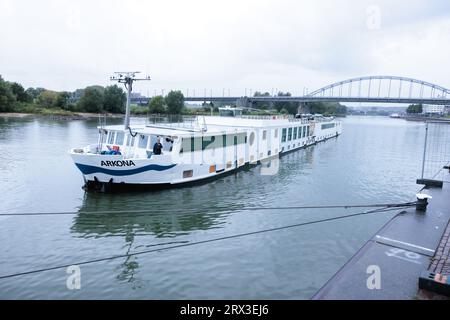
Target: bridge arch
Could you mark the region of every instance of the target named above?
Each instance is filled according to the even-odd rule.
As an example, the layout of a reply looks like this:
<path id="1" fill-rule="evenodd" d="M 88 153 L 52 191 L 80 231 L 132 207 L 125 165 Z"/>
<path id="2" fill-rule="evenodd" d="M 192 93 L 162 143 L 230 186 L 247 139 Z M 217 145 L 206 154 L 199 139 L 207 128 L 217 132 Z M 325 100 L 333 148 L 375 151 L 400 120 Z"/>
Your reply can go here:
<path id="1" fill-rule="evenodd" d="M 361 77 L 353 78 L 331 84 L 309 93 L 307 96 L 314 97 L 326 96 L 331 97 L 375 97 L 379 98 L 383 97 L 390 98 L 398 97 L 399 98 L 404 97 L 413 98 L 411 97 L 428 98 L 447 98 L 450 94 L 450 90 L 442 86 L 425 81 L 412 78 L 396 76 L 367 76 Z M 353 90 L 356 86 L 356 92 Z"/>

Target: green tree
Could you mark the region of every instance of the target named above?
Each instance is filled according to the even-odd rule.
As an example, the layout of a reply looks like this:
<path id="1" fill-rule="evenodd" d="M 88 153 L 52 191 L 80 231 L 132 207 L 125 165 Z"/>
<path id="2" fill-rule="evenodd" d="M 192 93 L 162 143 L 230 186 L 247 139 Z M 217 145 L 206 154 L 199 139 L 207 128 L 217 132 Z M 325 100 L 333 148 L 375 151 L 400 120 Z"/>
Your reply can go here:
<path id="1" fill-rule="evenodd" d="M 315 114 L 324 114 L 326 111 L 326 107 L 324 103 L 322 102 L 311 102 L 313 103 L 308 103 L 309 109 L 310 109 L 310 113 Z"/>
<path id="2" fill-rule="evenodd" d="M 3 80 L 3 79 L 0 75 L 0 112 L 8 112 L 13 111 L 16 100 L 15 95 L 14 95 L 9 83 Z"/>
<path id="3" fill-rule="evenodd" d="M 32 102 L 38 98 L 41 93 L 45 91 L 45 89 L 43 88 L 28 88 L 26 91 L 27 95 L 30 97 L 31 101 Z"/>
<path id="4" fill-rule="evenodd" d="M 170 91 L 166 97 L 165 96 L 165 100 L 167 107 L 167 113 L 172 114 L 181 114 L 182 110 L 184 106 L 184 97 L 181 91 Z"/>
<path id="5" fill-rule="evenodd" d="M 287 101 L 283 102 L 279 101 L 281 102 L 275 102 L 274 104 L 274 108 L 279 112 L 280 112 L 284 109 L 285 111 L 283 112 L 286 112 L 290 114 L 296 114 L 298 109 L 298 107 L 296 103 Z M 280 92 L 276 95 L 279 97 L 290 97 L 291 95 L 291 93 L 287 92 L 286 93 Z"/>
<path id="6" fill-rule="evenodd" d="M 10 86 L 12 91 L 15 96 L 17 101 L 20 102 L 31 102 L 32 100 L 32 99 L 27 93 L 23 87 L 23 86 L 18 83 L 14 82 L 15 83 L 10 83 Z"/>
<path id="7" fill-rule="evenodd" d="M 57 97 L 54 106 L 65 110 L 69 110 L 69 101 L 71 94 L 68 92 L 59 92 L 57 95 Z"/>
<path id="8" fill-rule="evenodd" d="M 47 90 L 45 90 L 38 96 L 37 101 L 38 105 L 45 108 L 51 108 L 55 107 L 58 96 L 58 93 L 53 91 Z"/>
<path id="9" fill-rule="evenodd" d="M 418 114 L 423 112 L 422 104 L 413 104 L 409 106 L 408 107 L 406 111 L 409 114 Z"/>
<path id="10" fill-rule="evenodd" d="M 104 93 L 104 104 L 103 106 L 104 110 L 113 113 L 124 113 L 125 109 L 126 99 L 126 95 L 124 91 L 116 85 L 112 85 L 114 86 L 109 86 L 105 88 Z"/>
<path id="11" fill-rule="evenodd" d="M 165 100 L 163 96 L 156 96 L 152 98 L 149 103 L 149 112 L 152 114 L 161 114 L 166 112 L 165 104 Z"/>
<path id="12" fill-rule="evenodd" d="M 336 113 L 334 114 L 339 115 L 346 115 L 348 110 L 347 111 L 347 106 L 343 105 L 342 106 L 339 102 L 336 108 Z"/>
<path id="13" fill-rule="evenodd" d="M 312 114 L 322 114 L 326 116 L 333 115 L 345 115 L 347 112 L 347 107 L 339 103 L 331 102 L 310 102 L 312 103 L 308 103 L 308 105 Z"/>
<path id="14" fill-rule="evenodd" d="M 254 102 L 253 105 L 254 108 L 259 109 L 266 110 L 270 108 L 271 106 L 270 102 L 266 102 L 262 101 L 261 102 L 257 101 L 259 102 Z M 254 94 L 254 97 L 270 97 L 270 93 L 268 92 L 262 93 L 258 91 L 257 90 Z"/>
<path id="15" fill-rule="evenodd" d="M 88 112 L 100 112 L 103 110 L 104 102 L 104 91 L 102 87 L 96 86 L 88 87 L 84 90 L 83 95 L 78 103 L 78 110 Z"/>

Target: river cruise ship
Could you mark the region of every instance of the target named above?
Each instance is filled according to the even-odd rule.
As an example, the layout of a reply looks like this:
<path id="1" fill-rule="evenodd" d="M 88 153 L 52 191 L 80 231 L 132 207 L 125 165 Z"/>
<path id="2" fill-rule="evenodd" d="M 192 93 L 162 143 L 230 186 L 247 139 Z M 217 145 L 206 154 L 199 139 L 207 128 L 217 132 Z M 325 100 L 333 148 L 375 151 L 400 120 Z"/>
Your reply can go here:
<path id="1" fill-rule="evenodd" d="M 221 108 L 219 116 L 199 116 L 190 122 L 123 126 L 123 125 L 99 126 L 98 142 L 84 147 L 71 149 L 70 154 L 76 166 L 82 172 L 87 189 L 108 190 L 117 187 L 130 187 L 134 186 L 159 188 L 175 186 L 212 179 L 251 165 L 256 165 L 266 160 L 277 158 L 286 153 L 300 149 L 337 136 L 342 132 L 341 123 L 333 118 L 328 118 L 317 115 L 307 118 L 295 118 L 284 116 L 243 116 L 241 108 Z M 160 140 L 160 148 L 155 151 L 155 145 Z"/>

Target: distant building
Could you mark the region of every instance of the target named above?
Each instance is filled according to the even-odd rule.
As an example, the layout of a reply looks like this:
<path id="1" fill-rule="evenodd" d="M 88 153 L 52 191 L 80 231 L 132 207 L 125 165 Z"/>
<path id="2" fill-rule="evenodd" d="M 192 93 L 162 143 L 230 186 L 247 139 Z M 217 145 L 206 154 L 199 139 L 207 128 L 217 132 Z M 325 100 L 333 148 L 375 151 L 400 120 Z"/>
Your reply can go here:
<path id="1" fill-rule="evenodd" d="M 423 105 L 422 113 L 424 114 L 433 115 L 443 115 L 446 111 L 446 106 L 440 105 Z"/>
<path id="2" fill-rule="evenodd" d="M 132 98 L 130 99 L 140 99 L 145 98 L 141 93 L 137 92 L 132 92 L 130 97 Z"/>

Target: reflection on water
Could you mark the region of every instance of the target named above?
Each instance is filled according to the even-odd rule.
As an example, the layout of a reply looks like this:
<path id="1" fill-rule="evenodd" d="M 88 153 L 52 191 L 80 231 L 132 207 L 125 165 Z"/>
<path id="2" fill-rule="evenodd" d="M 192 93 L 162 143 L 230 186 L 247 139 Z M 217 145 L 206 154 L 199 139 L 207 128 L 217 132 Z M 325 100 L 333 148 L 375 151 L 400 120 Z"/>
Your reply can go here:
<path id="1" fill-rule="evenodd" d="M 198 298 L 309 298 L 392 214 L 388 213 L 342 221 L 157 252 L 152 252 L 157 249 L 171 247 L 351 213 L 351 210 L 241 210 L 250 207 L 266 207 L 397 202 L 410 201 L 418 187 L 414 183 L 420 171 L 421 149 L 423 142 L 423 124 L 394 119 L 371 117 L 350 117 L 344 120 L 344 135 L 312 147 L 288 154 L 280 159 L 277 174 L 271 175 L 261 174 L 262 165 L 197 186 L 157 191 L 146 191 L 114 194 L 86 193 L 82 190 L 83 180 L 67 154 L 67 149 L 96 141 L 96 121 L 57 121 L 42 119 L 0 119 L 0 193 L 4 196 L 0 204 L 0 212 L 44 212 L 77 211 L 75 216 L 0 217 L 0 271 L 4 274 L 115 256 L 124 256 L 118 259 L 82 266 L 82 290 L 75 292 L 65 290 L 66 270 L 55 271 L 0 281 L 0 298 L 153 298 L 157 299 Z M 143 251 L 153 251 L 147 254 L 128 256 Z"/>
<path id="2" fill-rule="evenodd" d="M 205 230 L 220 227 L 226 217 L 226 213 L 221 213 L 225 208 L 213 206 L 206 208 L 199 207 L 194 209 L 181 207 L 176 204 L 155 206 L 150 199 L 147 204 L 143 203 L 126 207 L 122 206 L 124 200 L 123 196 L 115 196 L 113 201 L 101 195 L 95 194 L 86 194 L 84 205 L 80 208 L 80 213 L 76 216 L 74 224 L 71 230 L 79 236 L 88 238 L 89 237 L 132 236 L 152 235 L 158 238 L 173 238 L 179 235 L 185 235 L 194 230 Z M 139 193 L 135 194 L 127 195 L 126 201 L 131 201 L 135 200 L 139 203 L 139 198 L 148 194 Z M 113 213 L 106 213 L 98 214 L 94 212 L 100 211 L 111 210 Z M 150 194 L 149 198 L 156 197 L 159 195 Z M 136 209 L 143 212 L 134 213 Z M 226 210 L 233 210 L 232 206 Z M 96 198 L 91 200 L 91 196 Z"/>

